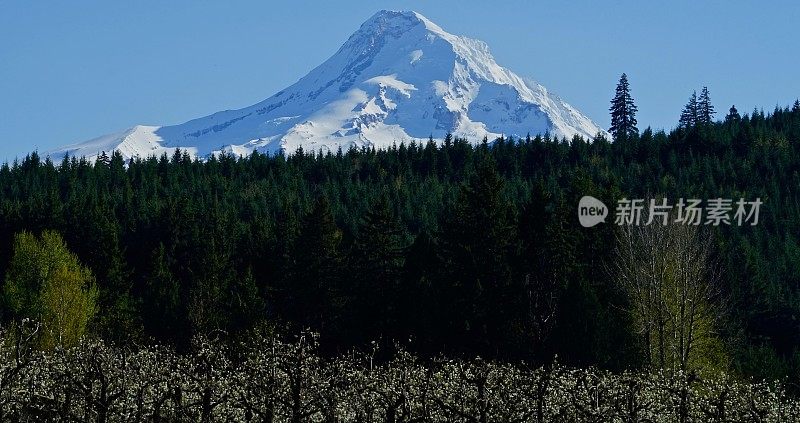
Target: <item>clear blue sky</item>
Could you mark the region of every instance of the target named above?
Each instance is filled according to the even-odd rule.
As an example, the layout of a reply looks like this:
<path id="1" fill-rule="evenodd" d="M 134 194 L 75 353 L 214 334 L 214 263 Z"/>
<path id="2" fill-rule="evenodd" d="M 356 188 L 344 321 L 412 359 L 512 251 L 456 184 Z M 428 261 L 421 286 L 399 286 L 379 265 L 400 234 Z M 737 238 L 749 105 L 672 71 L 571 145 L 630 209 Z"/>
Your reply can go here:
<path id="1" fill-rule="evenodd" d="M 234 1 L 172 0 L 102 1 L 0 0 L 0 161 L 34 149 L 44 150 L 130 127 L 135 124 L 174 124 L 224 109 L 244 107 L 264 99 L 292 83 L 335 52 L 353 31 L 379 9 L 416 10 L 452 33 L 486 40 L 499 64 L 537 80 L 607 128 L 607 107 L 619 74 L 627 71 L 639 112 L 640 127 L 669 128 L 674 126 L 681 108 L 693 90 L 707 85 L 718 111 L 724 113 L 734 102 L 741 112 L 787 105 L 800 95 L 799 2 L 656 1 L 506 1 L 500 6 L 487 1 Z"/>

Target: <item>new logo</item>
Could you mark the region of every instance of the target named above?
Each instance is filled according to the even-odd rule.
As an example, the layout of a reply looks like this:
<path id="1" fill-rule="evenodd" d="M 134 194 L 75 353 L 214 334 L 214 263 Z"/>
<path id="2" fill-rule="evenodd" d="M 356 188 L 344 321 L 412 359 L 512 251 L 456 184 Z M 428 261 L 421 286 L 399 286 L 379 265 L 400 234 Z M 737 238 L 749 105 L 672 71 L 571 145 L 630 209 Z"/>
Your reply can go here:
<path id="1" fill-rule="evenodd" d="M 579 221 L 582 226 L 587 228 L 595 226 L 599 223 L 604 222 L 609 212 L 609 211 L 605 204 L 599 200 L 591 196 L 584 196 L 579 200 L 578 211 L 578 215 Z"/>

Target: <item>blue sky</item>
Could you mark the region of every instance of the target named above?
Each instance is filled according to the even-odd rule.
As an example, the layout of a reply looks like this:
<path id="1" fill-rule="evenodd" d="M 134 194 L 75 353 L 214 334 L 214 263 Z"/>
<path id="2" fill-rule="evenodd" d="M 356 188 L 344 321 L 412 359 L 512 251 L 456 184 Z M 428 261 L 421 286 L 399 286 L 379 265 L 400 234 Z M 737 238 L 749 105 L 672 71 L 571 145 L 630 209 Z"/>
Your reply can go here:
<path id="1" fill-rule="evenodd" d="M 607 128 L 608 104 L 620 73 L 627 71 L 639 112 L 640 127 L 669 128 L 675 125 L 681 108 L 693 90 L 707 85 L 719 113 L 735 103 L 741 112 L 787 105 L 800 95 L 800 50 L 797 21 L 800 16 L 800 1 L 771 1 L 768 5 L 747 1 L 613 1 L 513 1 L 501 2 L 473 1 L 230 1 L 178 0 L 102 1 L 0 0 L 0 161 L 37 148 L 42 151 L 140 124 L 174 124 L 225 109 L 244 107 L 264 99 L 292 83 L 333 54 L 354 30 L 379 9 L 416 10 L 452 33 L 486 40 L 499 64 L 538 81 Z"/>

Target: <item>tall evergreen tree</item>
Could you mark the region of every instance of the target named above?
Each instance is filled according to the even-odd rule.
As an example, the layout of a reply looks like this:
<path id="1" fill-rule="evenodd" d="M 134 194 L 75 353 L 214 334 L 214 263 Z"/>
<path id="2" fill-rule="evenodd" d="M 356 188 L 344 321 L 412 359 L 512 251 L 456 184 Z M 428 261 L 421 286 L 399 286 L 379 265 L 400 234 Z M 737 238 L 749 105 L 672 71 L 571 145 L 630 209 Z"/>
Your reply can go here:
<path id="1" fill-rule="evenodd" d="M 173 276 L 169 268 L 167 251 L 162 243 L 152 254 L 152 269 L 149 273 L 144 289 L 142 307 L 144 314 L 144 326 L 148 333 L 160 340 L 176 339 L 178 334 L 184 334 L 188 338 L 188 332 L 189 324 L 184 317 L 186 307 L 182 300 L 179 283 Z M 188 339 L 180 339 L 181 342 L 188 342 Z"/>
<path id="2" fill-rule="evenodd" d="M 100 155 L 97 158 L 97 164 L 101 164 L 105 166 L 108 166 L 110 162 L 110 158 L 109 157 L 105 151 L 102 151 Z"/>
<path id="3" fill-rule="evenodd" d="M 512 284 L 512 262 L 518 247 L 517 236 L 512 209 L 504 195 L 504 182 L 487 155 L 479 159 L 476 172 L 462 188 L 455 210 L 445 218 L 441 251 L 450 291 L 447 301 L 451 301 L 453 325 L 450 332 L 451 342 L 459 347 L 492 355 L 507 351 L 509 333 L 511 329 L 508 325 L 518 320 L 508 317 L 520 310 L 511 303 L 522 299 L 522 290 Z M 502 303 L 507 307 L 496 307 Z"/>
<path id="4" fill-rule="evenodd" d="M 800 99 L 796 99 L 793 105 L 792 110 L 795 113 L 800 113 Z"/>
<path id="5" fill-rule="evenodd" d="M 699 108 L 697 96 L 696 91 L 694 91 L 690 98 L 688 103 L 685 106 L 681 114 L 679 121 L 680 126 L 684 128 L 689 128 L 693 127 L 698 123 L 699 117 Z"/>
<path id="6" fill-rule="evenodd" d="M 331 320 L 331 310 L 335 308 L 340 297 L 340 282 L 342 258 L 340 247 L 342 239 L 342 232 L 335 223 L 328 199 L 322 194 L 302 220 L 299 233 L 291 254 L 290 277 L 285 282 L 285 297 L 284 314 L 293 322 L 325 333 Z"/>
<path id="7" fill-rule="evenodd" d="M 704 125 L 708 125 L 712 123 L 715 112 L 713 105 L 711 103 L 710 96 L 708 88 L 704 86 L 701 91 L 697 104 L 697 109 L 698 123 Z"/>
<path id="8" fill-rule="evenodd" d="M 114 212 L 106 205 L 92 200 L 92 204 L 79 205 L 84 209 L 82 220 L 64 234 L 70 242 L 75 242 L 85 247 L 76 249 L 76 253 L 83 257 L 90 268 L 96 269 L 95 274 L 99 292 L 98 305 L 103 312 L 97 316 L 94 323 L 99 334 L 105 339 L 121 342 L 134 341 L 141 333 L 141 323 L 137 316 L 137 305 L 131 294 L 131 275 L 125 262 L 125 255 L 120 243 L 118 232 L 119 222 L 114 221 Z M 104 175 L 110 174 L 110 170 L 104 169 Z"/>
<path id="9" fill-rule="evenodd" d="M 637 121 L 635 115 L 638 110 L 631 95 L 627 76 L 624 72 L 621 76 L 616 88 L 615 95 L 611 102 L 610 113 L 611 111 L 611 126 L 609 131 L 615 139 L 638 135 Z"/>
<path id="10" fill-rule="evenodd" d="M 354 312 L 357 324 L 366 326 L 363 341 L 370 341 L 383 337 L 396 338 L 400 335 L 397 331 L 402 301 L 400 286 L 406 247 L 405 232 L 400 223 L 393 217 L 387 197 L 383 196 L 373 203 L 360 223 L 350 257 L 351 267 L 355 284 L 352 295 L 352 304 L 348 307 Z"/>
<path id="11" fill-rule="evenodd" d="M 521 239 L 521 249 L 519 271 L 525 287 L 525 318 L 523 326 L 526 331 L 527 346 L 534 358 L 543 359 L 546 353 L 546 341 L 555 325 L 559 298 L 568 279 L 570 269 L 575 261 L 570 240 L 562 221 L 564 217 L 559 214 L 552 196 L 541 182 L 537 182 L 533 187 L 529 201 L 523 206 L 519 218 L 518 232 Z"/>
<path id="12" fill-rule="evenodd" d="M 738 111 L 734 104 L 732 105 L 730 109 L 728 114 L 725 119 L 725 122 L 737 122 L 741 121 L 741 116 Z"/>
<path id="13" fill-rule="evenodd" d="M 254 278 L 252 268 L 248 267 L 243 274 L 235 278 L 231 281 L 229 290 L 226 294 L 226 307 L 230 316 L 228 325 L 229 329 L 236 331 L 243 331 L 251 328 L 264 319 L 265 305 L 261 294 L 259 291 Z"/>
<path id="14" fill-rule="evenodd" d="M 189 291 L 189 315 L 192 327 L 196 334 L 202 334 L 206 335 L 216 330 L 228 330 L 231 318 L 232 317 L 226 307 L 227 296 L 231 289 L 233 282 L 237 277 L 232 264 L 230 251 L 226 245 L 226 240 L 211 235 L 208 243 L 197 252 L 196 266 L 203 270 L 192 276 L 192 284 Z"/>
<path id="15" fill-rule="evenodd" d="M 442 339 L 438 332 L 443 326 L 442 322 L 446 322 L 448 317 L 446 307 L 441 307 L 441 297 L 438 290 L 441 286 L 439 277 L 443 272 L 434 238 L 425 230 L 417 236 L 411 246 L 407 249 L 405 258 L 404 281 L 402 288 L 403 295 L 414 300 L 409 302 L 409 307 L 404 312 L 408 326 L 408 331 L 413 334 L 415 341 L 424 349 L 433 354 L 439 351 Z M 441 322 L 435 325 L 430 322 Z"/>

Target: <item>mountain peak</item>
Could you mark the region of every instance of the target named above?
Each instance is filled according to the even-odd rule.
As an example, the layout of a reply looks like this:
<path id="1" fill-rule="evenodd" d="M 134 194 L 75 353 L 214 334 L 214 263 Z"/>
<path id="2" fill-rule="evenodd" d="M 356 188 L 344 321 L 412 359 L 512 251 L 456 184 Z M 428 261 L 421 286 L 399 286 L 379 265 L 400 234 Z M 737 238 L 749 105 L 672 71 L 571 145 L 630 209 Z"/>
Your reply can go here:
<path id="1" fill-rule="evenodd" d="M 408 29 L 418 25 L 424 25 L 427 29 L 437 31 L 443 31 L 440 27 L 432 22 L 420 13 L 413 11 L 380 10 L 362 24 L 361 29 L 372 30 L 380 30 L 384 28 L 389 28 Z"/>
<path id="2" fill-rule="evenodd" d="M 356 32 L 352 34 L 345 44 L 340 48 L 339 53 L 346 52 L 354 58 L 375 53 L 390 41 L 407 35 L 416 31 L 419 37 L 424 37 L 433 34 L 453 37 L 438 26 L 417 12 L 407 11 L 381 10 L 364 22 Z"/>
<path id="3" fill-rule="evenodd" d="M 178 125 L 159 127 L 141 126 L 50 152 L 54 158 L 65 155 L 95 157 L 102 151 L 118 150 L 126 157 L 168 154 L 178 148 L 200 157 L 223 152 L 245 155 L 254 151 L 291 153 L 301 147 L 307 151 L 331 151 L 368 146 L 387 147 L 404 142 L 424 142 L 431 136 L 441 140 L 448 132 L 478 143 L 484 136 L 492 139 L 502 134 L 522 136 L 549 133 L 554 136 L 570 138 L 579 135 L 590 138 L 603 131 L 587 117 L 534 81 L 522 78 L 496 63 L 484 42 L 449 33 L 417 12 L 381 10 L 368 19 L 353 33 L 336 53 L 294 84 L 261 102 L 243 109 L 223 111 Z"/>

